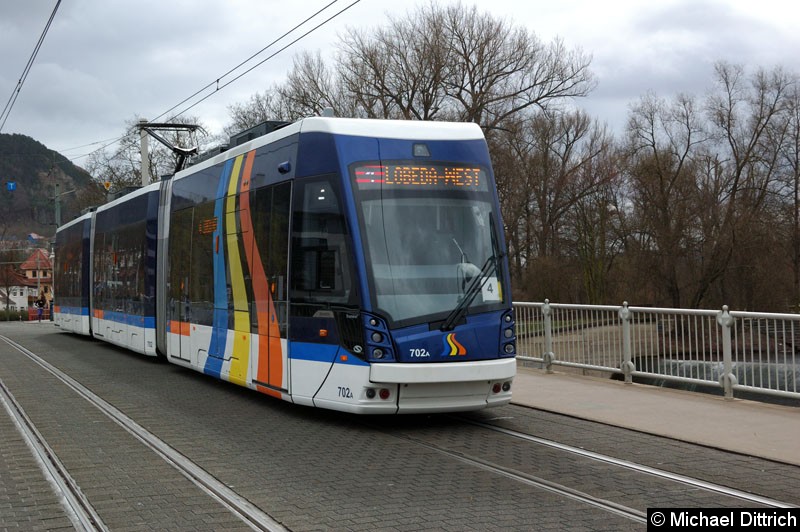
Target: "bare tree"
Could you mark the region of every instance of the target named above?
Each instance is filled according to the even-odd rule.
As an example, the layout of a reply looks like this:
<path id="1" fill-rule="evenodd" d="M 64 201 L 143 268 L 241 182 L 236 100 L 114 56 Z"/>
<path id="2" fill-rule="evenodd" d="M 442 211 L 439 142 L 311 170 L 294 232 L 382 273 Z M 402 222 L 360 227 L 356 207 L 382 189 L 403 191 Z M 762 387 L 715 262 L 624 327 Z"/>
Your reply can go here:
<path id="1" fill-rule="evenodd" d="M 387 26 L 373 30 L 349 30 L 342 40 L 338 62 L 338 71 L 349 91 L 360 102 L 362 112 L 367 116 L 427 120 L 436 119 L 445 106 L 444 76 L 453 58 L 444 24 L 444 13 L 438 8 L 431 6 L 410 14 L 405 18 L 390 18 Z"/>
<path id="2" fill-rule="evenodd" d="M 278 104 L 278 97 L 273 90 L 267 90 L 263 93 L 254 93 L 246 103 L 238 103 L 230 105 L 227 107 L 232 122 L 225 129 L 225 133 L 229 136 L 248 129 L 266 121 L 273 120 L 288 120 L 288 117 L 283 116 L 283 111 Z"/>
<path id="3" fill-rule="evenodd" d="M 748 77 L 742 67 L 718 63 L 714 90 L 703 102 L 706 114 L 701 114 L 694 98 L 680 95 L 668 102 L 651 95 L 643 97 L 632 109 L 627 130 L 626 157 L 627 186 L 633 211 L 633 229 L 628 251 L 636 254 L 639 267 L 654 272 L 661 291 L 672 306 L 711 304 L 722 301 L 752 308 L 758 296 L 763 257 L 773 254 L 768 250 L 775 242 L 780 147 L 784 145 L 785 127 L 782 122 L 790 80 L 779 68 L 769 73 L 762 70 Z"/>
<path id="4" fill-rule="evenodd" d="M 2 303 L 4 307 L 6 321 L 10 320 L 10 306 L 12 294 L 11 287 L 21 287 L 23 276 L 16 270 L 23 261 L 20 249 L 2 249 L 0 252 L 0 291 L 2 294 Z"/>
<path id="5" fill-rule="evenodd" d="M 595 86 L 589 70 L 591 58 L 579 50 L 568 50 L 560 39 L 546 46 L 534 35 L 501 19 L 479 13 L 476 7 L 466 8 L 459 3 L 444 8 L 445 30 L 453 55 L 446 77 L 447 94 L 456 104 L 459 120 L 476 122 L 488 128 L 499 126 L 505 119 L 530 108 L 546 109 L 554 103 L 569 98 L 584 96 Z"/>
<path id="6" fill-rule="evenodd" d="M 720 200 L 724 206 L 722 225 L 726 233 L 720 244 L 729 246 L 726 253 L 731 259 L 731 266 L 738 277 L 730 285 L 736 287 L 736 294 L 722 293 L 723 297 L 740 299 L 742 306 L 752 307 L 755 303 L 755 265 L 765 237 L 774 234 L 769 228 L 771 195 L 776 192 L 783 135 L 781 123 L 787 108 L 787 99 L 793 86 L 793 79 L 779 67 L 769 71 L 760 69 L 748 77 L 742 66 L 719 62 L 715 67 L 716 89 L 708 99 L 707 108 L 716 141 L 715 149 L 722 167 L 721 174 L 724 181 L 724 195 Z M 702 297 L 697 297 L 694 302 L 698 304 Z"/>
<path id="7" fill-rule="evenodd" d="M 649 93 L 632 107 L 627 128 L 626 157 L 627 181 L 635 227 L 628 249 L 639 254 L 640 266 L 654 273 L 665 290 L 671 306 L 680 307 L 682 299 L 682 284 L 680 269 L 686 262 L 686 242 L 691 238 L 690 231 L 697 214 L 695 208 L 695 179 L 693 157 L 699 146 L 707 137 L 703 131 L 693 98 L 680 94 L 671 104 Z"/>
<path id="8" fill-rule="evenodd" d="M 555 287 L 562 283 L 559 277 L 566 273 L 565 262 L 580 272 L 587 266 L 575 250 L 580 227 L 573 215 L 580 204 L 586 216 L 590 216 L 591 197 L 597 199 L 616 178 L 610 134 L 581 111 L 566 112 L 554 111 L 533 116 L 505 125 L 504 134 L 492 135 L 491 140 L 499 191 L 515 279 L 521 283 L 533 283 L 550 292 L 539 297 L 554 296 Z M 526 271 L 533 272 L 539 280 L 526 279 Z"/>
<path id="9" fill-rule="evenodd" d="M 89 159 L 87 165 L 87 171 L 101 183 L 108 181 L 111 185 L 111 190 L 116 190 L 130 186 L 139 186 L 141 182 L 141 168 L 140 135 L 137 126 L 139 119 L 136 117 L 126 123 L 128 133 L 123 137 L 113 152 L 102 150 L 94 153 Z M 157 176 L 173 174 L 177 161 L 177 155 L 158 142 L 149 141 L 150 176 Z M 188 137 L 186 132 L 173 131 L 164 133 L 164 138 L 178 146 L 188 147 L 192 142 Z M 197 117 L 181 116 L 166 121 L 184 124 L 199 124 Z"/>
<path id="10" fill-rule="evenodd" d="M 327 66 L 319 54 L 302 53 L 297 56 L 285 83 L 279 85 L 271 92 L 278 99 L 270 109 L 289 119 L 318 114 L 325 107 L 332 106 L 340 116 L 429 120 L 437 119 L 473 121 L 489 129 L 501 127 L 504 121 L 527 111 L 546 109 L 567 98 L 585 96 L 595 85 L 589 70 L 590 58 L 579 50 L 569 50 L 558 40 L 547 46 L 534 35 L 503 20 L 458 3 L 444 7 L 431 3 L 410 13 L 404 18 L 391 18 L 385 26 L 363 30 L 349 29 L 342 38 L 333 65 Z M 256 116 L 261 110 L 260 101 L 234 107 L 236 121 L 244 110 Z"/>
<path id="11" fill-rule="evenodd" d="M 591 140 L 595 145 L 600 144 L 599 149 L 588 148 L 589 153 L 596 153 L 579 170 L 581 182 L 595 184 L 586 188 L 586 193 L 576 199 L 574 206 L 570 210 L 569 218 L 570 232 L 572 236 L 570 247 L 575 249 L 582 274 L 584 300 L 591 304 L 601 304 L 606 303 L 611 292 L 611 273 L 617 259 L 623 252 L 626 234 L 621 223 L 621 216 L 624 200 L 622 196 L 621 177 L 616 151 L 610 146 L 610 135 L 604 130 L 598 130 Z"/>
<path id="12" fill-rule="evenodd" d="M 290 120 L 295 120 L 306 116 L 319 115 L 325 107 L 337 107 L 339 89 L 336 85 L 335 77 L 318 52 L 314 54 L 303 52 L 294 58 L 293 69 L 289 72 L 286 82 L 276 88 L 276 93 L 279 97 L 278 105 L 280 115 Z"/>
<path id="13" fill-rule="evenodd" d="M 789 221 L 786 241 L 791 243 L 789 251 L 793 285 L 791 306 L 796 309 L 800 308 L 800 85 L 795 78 L 794 85 L 787 98 L 787 104 L 783 122 L 784 141 L 781 145 L 782 175 L 783 194 L 786 200 Z"/>

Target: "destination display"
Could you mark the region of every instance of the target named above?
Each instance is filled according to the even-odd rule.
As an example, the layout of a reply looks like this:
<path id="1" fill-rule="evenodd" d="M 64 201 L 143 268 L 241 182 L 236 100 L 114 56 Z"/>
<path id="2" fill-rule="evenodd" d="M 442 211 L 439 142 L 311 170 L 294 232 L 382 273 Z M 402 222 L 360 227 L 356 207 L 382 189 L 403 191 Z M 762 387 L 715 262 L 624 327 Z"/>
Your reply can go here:
<path id="1" fill-rule="evenodd" d="M 358 188 L 363 190 L 383 187 L 404 188 L 425 188 L 441 190 L 446 189 L 464 189 L 482 191 L 488 190 L 485 172 L 481 168 L 472 166 L 437 165 L 385 164 L 383 165 L 367 165 L 356 167 L 354 171 L 354 178 Z"/>

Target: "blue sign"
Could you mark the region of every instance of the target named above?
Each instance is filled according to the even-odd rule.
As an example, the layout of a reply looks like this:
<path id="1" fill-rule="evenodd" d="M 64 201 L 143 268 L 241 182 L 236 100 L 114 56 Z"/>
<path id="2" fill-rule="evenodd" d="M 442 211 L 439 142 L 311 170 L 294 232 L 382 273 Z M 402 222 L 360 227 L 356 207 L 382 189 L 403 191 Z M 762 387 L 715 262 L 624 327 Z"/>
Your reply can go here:
<path id="1" fill-rule="evenodd" d="M 8 191 L 12 191 L 16 190 L 17 185 L 16 182 L 10 181 L 6 183 L 6 187 Z"/>

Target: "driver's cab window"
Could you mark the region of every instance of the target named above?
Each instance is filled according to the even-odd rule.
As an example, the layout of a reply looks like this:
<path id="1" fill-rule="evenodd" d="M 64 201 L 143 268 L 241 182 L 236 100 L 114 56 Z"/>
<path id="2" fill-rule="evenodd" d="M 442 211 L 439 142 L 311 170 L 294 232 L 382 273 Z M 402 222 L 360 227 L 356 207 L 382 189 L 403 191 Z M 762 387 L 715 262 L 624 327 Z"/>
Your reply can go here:
<path id="1" fill-rule="evenodd" d="M 291 298 L 294 302 L 340 304 L 356 304 L 354 278 L 348 244 L 347 226 L 343 211 L 339 188 L 334 178 L 316 177 L 296 180 L 293 205 L 291 285 L 292 291 Z"/>

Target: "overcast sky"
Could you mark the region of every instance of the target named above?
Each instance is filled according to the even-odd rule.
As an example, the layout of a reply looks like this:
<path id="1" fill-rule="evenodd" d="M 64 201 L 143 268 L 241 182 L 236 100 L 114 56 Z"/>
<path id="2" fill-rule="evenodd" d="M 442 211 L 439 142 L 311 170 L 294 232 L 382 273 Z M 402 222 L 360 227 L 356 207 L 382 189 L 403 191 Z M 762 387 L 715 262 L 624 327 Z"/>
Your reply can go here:
<path id="1" fill-rule="evenodd" d="M 139 116 L 152 119 L 208 84 L 333 0 L 63 0 L 2 133 L 24 133 L 82 164 L 80 156 L 99 146 L 73 148 L 121 136 L 127 121 Z M 593 56 L 592 69 L 599 84 L 591 95 L 577 103 L 617 131 L 623 126 L 629 105 L 648 90 L 666 97 L 679 91 L 701 95 L 711 86 L 714 61 L 723 60 L 750 68 L 782 66 L 789 71 L 800 74 L 800 3 L 783 0 L 609 0 L 462 0 L 494 16 L 507 18 L 548 42 L 559 36 L 569 48 L 578 47 Z M 291 65 L 292 56 L 302 50 L 329 52 L 346 26 L 360 28 L 381 25 L 387 13 L 400 17 L 421 3 L 417 0 L 362 0 L 330 22 L 188 112 L 197 117 L 215 134 L 228 123 L 227 107 L 281 82 Z M 53 0 L 0 0 L 0 109 L 6 105 L 57 1 Z M 355 1 L 340 0 L 298 31 L 260 56 L 260 60 Z"/>

